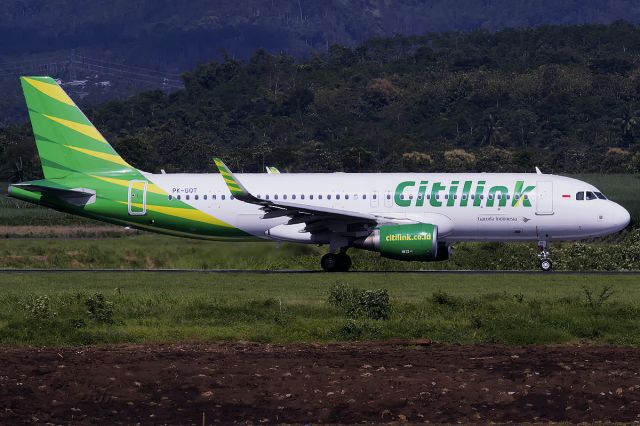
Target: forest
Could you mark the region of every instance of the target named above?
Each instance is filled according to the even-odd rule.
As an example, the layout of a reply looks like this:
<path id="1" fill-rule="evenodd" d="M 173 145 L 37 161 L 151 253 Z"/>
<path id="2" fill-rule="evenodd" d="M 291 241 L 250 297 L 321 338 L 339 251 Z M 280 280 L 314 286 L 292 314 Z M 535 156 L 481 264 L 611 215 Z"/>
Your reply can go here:
<path id="1" fill-rule="evenodd" d="M 374 38 L 354 47 L 331 45 L 328 50 L 302 59 L 258 49 L 246 62 L 227 55 L 222 60 L 203 64 L 183 74 L 185 89 L 169 94 L 158 91 L 146 92 L 122 102 L 111 102 L 84 109 L 88 116 L 122 156 L 146 172 L 213 172 L 212 155 L 222 156 L 237 171 L 260 172 L 267 164 L 289 172 L 473 171 L 532 172 L 536 166 L 549 173 L 639 173 L 640 165 L 640 28 L 630 23 L 619 21 L 609 25 L 543 26 L 537 28 L 444 33 Z M 0 128 L 0 180 L 36 179 L 41 173 L 29 125 Z"/>

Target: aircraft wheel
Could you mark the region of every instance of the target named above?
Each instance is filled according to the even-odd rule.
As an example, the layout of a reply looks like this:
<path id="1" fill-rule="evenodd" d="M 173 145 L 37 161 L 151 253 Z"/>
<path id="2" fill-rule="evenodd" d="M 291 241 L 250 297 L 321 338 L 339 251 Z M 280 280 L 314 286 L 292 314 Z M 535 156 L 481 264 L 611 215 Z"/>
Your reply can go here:
<path id="1" fill-rule="evenodd" d="M 541 259 L 539 265 L 541 270 L 545 272 L 553 270 L 552 269 L 552 264 L 551 260 L 547 259 Z"/>
<path id="2" fill-rule="evenodd" d="M 351 258 L 345 253 L 340 253 L 337 255 L 338 261 L 338 270 L 342 272 L 346 272 L 347 271 L 351 268 L 352 264 Z"/>
<path id="3" fill-rule="evenodd" d="M 329 272 L 335 272 L 339 270 L 340 262 L 337 254 L 330 253 L 326 253 L 321 259 L 321 266 L 324 271 Z"/>

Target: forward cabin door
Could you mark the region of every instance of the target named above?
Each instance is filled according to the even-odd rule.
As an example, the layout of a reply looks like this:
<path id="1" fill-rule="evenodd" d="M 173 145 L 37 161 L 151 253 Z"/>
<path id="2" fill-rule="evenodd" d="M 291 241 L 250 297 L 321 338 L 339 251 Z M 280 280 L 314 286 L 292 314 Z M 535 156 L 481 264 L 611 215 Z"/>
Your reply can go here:
<path id="1" fill-rule="evenodd" d="M 553 181 L 538 181 L 536 188 L 536 215 L 550 215 L 554 214 L 553 199 Z"/>
<path id="2" fill-rule="evenodd" d="M 146 214 L 146 201 L 148 181 L 134 180 L 129 182 L 128 197 L 128 211 L 129 215 L 134 216 L 140 216 Z"/>

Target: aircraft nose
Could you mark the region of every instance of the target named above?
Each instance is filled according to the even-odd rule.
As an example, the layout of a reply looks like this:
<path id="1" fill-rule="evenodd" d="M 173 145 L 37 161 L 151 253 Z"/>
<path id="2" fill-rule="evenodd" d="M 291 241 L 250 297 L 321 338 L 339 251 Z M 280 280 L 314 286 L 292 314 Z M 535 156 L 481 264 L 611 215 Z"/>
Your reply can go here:
<path id="1" fill-rule="evenodd" d="M 625 228 L 629 225 L 630 221 L 630 214 L 625 208 L 618 204 L 614 203 L 613 204 L 611 211 L 609 214 L 612 227 L 617 231 L 621 230 Z"/>

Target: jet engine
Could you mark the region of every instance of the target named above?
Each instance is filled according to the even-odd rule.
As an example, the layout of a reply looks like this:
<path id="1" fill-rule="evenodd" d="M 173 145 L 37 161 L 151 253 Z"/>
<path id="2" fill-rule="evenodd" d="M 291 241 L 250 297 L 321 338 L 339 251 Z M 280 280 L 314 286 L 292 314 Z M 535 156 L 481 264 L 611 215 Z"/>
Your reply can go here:
<path id="1" fill-rule="evenodd" d="M 354 241 L 353 246 L 360 248 L 380 252 L 382 257 L 407 261 L 434 261 L 447 260 L 449 256 L 449 246 L 443 242 L 438 242 L 438 227 L 432 224 L 421 223 L 417 224 L 385 225 L 377 227 L 365 238 Z"/>

